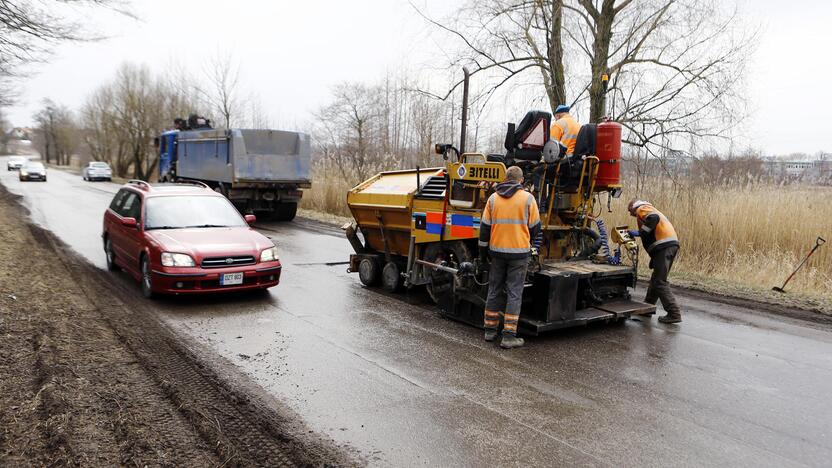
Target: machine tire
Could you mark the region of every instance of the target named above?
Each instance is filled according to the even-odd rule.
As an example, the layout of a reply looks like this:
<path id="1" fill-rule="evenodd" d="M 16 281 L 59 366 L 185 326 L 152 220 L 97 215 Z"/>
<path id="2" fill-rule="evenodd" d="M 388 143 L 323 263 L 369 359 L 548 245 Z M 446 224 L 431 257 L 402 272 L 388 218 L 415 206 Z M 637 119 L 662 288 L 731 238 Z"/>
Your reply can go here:
<path id="1" fill-rule="evenodd" d="M 112 249 L 112 245 L 111 240 L 107 237 L 104 242 L 104 246 L 106 262 L 107 267 L 108 271 L 119 271 L 120 267 L 115 263 L 115 254 Z"/>
<path id="2" fill-rule="evenodd" d="M 442 244 L 437 242 L 430 245 L 426 248 L 423 258 L 426 261 L 433 263 L 438 263 L 442 261 L 449 261 L 457 266 L 463 262 L 468 262 L 472 260 L 472 256 L 467 246 L 462 241 L 453 241 Z M 429 281 L 426 286 L 427 291 L 431 298 L 441 307 L 445 307 L 454 302 L 453 291 L 453 283 L 455 279 L 453 275 L 449 273 L 433 270 L 427 273 Z"/>
<path id="3" fill-rule="evenodd" d="M 382 286 L 389 292 L 397 292 L 401 290 L 403 284 L 403 280 L 401 274 L 401 270 L 397 264 L 391 261 L 386 263 L 382 270 L 381 279 Z"/>
<path id="4" fill-rule="evenodd" d="M 380 269 L 377 261 L 370 258 L 364 258 L 360 261 L 358 269 L 359 277 L 362 284 L 369 287 L 376 286 L 380 279 Z"/>
<path id="5" fill-rule="evenodd" d="M 274 219 L 278 221 L 292 221 L 295 217 L 297 212 L 298 204 L 297 202 L 291 202 L 287 203 L 280 203 L 274 210 Z"/>

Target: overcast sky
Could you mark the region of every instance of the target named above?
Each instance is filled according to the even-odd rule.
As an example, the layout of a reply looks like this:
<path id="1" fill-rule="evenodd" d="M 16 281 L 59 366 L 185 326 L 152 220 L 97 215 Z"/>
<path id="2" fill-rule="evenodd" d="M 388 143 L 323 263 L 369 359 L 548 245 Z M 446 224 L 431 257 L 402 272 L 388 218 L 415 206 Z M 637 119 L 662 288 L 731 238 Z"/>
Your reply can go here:
<path id="1" fill-rule="evenodd" d="M 437 58 L 437 36 L 405 0 L 305 0 L 301 1 L 133 0 L 133 10 L 140 18 L 139 22 L 107 12 L 97 12 L 88 20 L 97 30 L 112 36 L 107 41 L 59 46 L 51 62 L 38 68 L 37 74 L 25 81 L 19 105 L 6 111 L 13 125 L 29 125 L 40 100 L 46 96 L 77 110 L 91 91 L 111 78 L 119 64 L 126 61 L 148 64 L 161 74 L 174 63 L 180 63 L 193 72 L 199 72 L 213 55 L 231 52 L 240 63 L 242 85 L 262 97 L 262 107 L 277 125 L 294 128 L 310 120 L 310 112 L 327 102 L 332 85 L 344 81 L 377 81 L 388 71 L 400 69 L 418 70 Z M 741 0 L 741 7 L 749 21 L 763 28 L 747 79 L 751 115 L 737 139 L 737 145 L 759 148 L 767 154 L 832 151 L 828 137 L 828 110 L 832 102 L 832 86 L 827 82 L 832 66 L 828 49 L 832 44 L 832 2 L 803 0 Z M 457 0 L 414 0 L 434 16 L 440 17 L 453 10 Z"/>

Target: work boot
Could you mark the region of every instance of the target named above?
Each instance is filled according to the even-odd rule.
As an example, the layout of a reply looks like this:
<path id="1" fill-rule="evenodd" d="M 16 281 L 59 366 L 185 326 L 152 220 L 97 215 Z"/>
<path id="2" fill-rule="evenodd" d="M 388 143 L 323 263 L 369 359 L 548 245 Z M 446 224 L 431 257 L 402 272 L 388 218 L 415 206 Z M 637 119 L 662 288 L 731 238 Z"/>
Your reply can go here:
<path id="1" fill-rule="evenodd" d="M 484 335 L 484 337 L 485 341 L 489 342 L 493 342 L 496 338 L 498 334 L 498 331 L 493 329 L 486 329 Z"/>
<path id="2" fill-rule="evenodd" d="M 503 335 L 500 345 L 502 348 L 507 349 L 522 347 L 524 344 L 524 339 L 517 337 L 514 335 Z"/>
<path id="3" fill-rule="evenodd" d="M 658 322 L 666 324 L 669 324 L 678 323 L 682 321 L 681 316 L 677 315 L 672 315 L 668 314 L 658 318 Z"/>

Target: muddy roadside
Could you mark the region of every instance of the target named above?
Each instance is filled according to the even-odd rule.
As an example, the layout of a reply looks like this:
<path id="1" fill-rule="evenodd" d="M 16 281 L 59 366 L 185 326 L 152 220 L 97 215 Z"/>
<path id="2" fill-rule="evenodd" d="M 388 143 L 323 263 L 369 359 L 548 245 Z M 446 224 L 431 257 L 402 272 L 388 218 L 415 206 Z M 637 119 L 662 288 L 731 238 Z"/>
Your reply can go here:
<path id="1" fill-rule="evenodd" d="M 243 374 L 216 360 L 206 363 L 206 354 L 173 334 L 119 282 L 75 255 L 50 233 L 28 222 L 28 217 L 16 198 L 0 186 L 0 385 L 0 466 L 107 466 L 118 465 L 153 466 L 333 466 L 362 464 L 352 452 L 310 432 L 296 415 L 255 388 Z"/>

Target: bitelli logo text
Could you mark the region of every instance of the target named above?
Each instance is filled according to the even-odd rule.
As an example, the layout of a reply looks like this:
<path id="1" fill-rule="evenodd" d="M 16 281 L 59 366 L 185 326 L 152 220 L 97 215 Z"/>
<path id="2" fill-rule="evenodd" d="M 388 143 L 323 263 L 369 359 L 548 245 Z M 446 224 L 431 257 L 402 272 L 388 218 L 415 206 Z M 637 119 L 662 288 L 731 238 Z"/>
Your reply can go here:
<path id="1" fill-rule="evenodd" d="M 470 178 L 481 179 L 496 179 L 500 177 L 500 171 L 498 167 L 478 166 L 473 167 L 468 167 L 468 174 Z"/>

